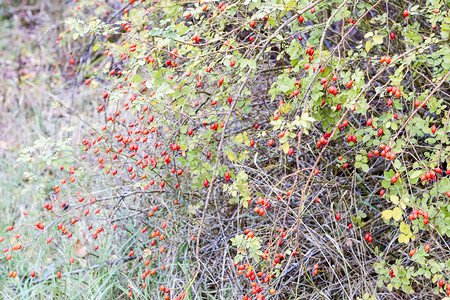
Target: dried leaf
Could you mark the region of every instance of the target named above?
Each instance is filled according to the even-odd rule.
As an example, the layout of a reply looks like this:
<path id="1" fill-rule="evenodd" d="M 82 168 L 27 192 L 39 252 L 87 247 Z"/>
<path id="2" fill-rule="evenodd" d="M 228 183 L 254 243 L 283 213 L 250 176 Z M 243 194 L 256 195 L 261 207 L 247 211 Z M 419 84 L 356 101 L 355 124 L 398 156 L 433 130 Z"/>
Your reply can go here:
<path id="1" fill-rule="evenodd" d="M 87 251 L 86 247 L 80 242 L 79 238 L 74 246 L 74 253 L 79 257 L 84 257 L 88 254 Z"/>
<path id="2" fill-rule="evenodd" d="M 346 240 L 346 244 L 348 247 L 352 247 L 353 243 L 352 240 L 347 238 Z"/>

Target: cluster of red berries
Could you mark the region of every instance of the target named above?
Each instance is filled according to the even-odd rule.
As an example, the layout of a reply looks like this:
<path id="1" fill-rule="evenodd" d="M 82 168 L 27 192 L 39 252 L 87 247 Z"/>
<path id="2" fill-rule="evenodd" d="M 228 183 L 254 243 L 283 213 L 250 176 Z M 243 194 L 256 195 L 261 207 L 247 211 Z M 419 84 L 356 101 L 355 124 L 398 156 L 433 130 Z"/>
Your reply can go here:
<path id="1" fill-rule="evenodd" d="M 314 276 L 317 275 L 319 267 L 318 263 L 317 265 L 316 263 L 313 267 L 312 275 Z"/>
<path id="2" fill-rule="evenodd" d="M 268 209 L 272 206 L 271 205 L 268 199 L 264 199 L 260 197 L 258 197 L 257 200 L 257 205 L 263 205 L 264 206 Z M 255 212 L 262 216 L 264 215 L 265 211 L 266 210 L 262 207 L 260 207 L 256 206 L 254 209 Z M 250 202 L 249 203 L 250 205 Z"/>
<path id="3" fill-rule="evenodd" d="M 428 216 L 428 212 L 421 210 L 419 210 L 413 209 L 412 213 L 409 215 L 409 219 L 412 221 L 418 218 L 419 214 L 421 216 L 423 216 L 423 222 L 425 225 L 428 224 L 429 220 Z"/>
<path id="4" fill-rule="evenodd" d="M 261 283 L 266 283 L 270 281 L 270 280 L 273 276 L 273 274 L 269 276 L 269 275 L 260 271 L 256 273 L 253 269 L 249 270 L 251 266 L 247 263 L 248 264 L 239 264 L 241 265 L 234 264 L 236 265 L 238 269 L 238 275 L 243 275 L 247 278 L 248 278 L 252 281 L 250 284 L 253 288 L 250 294 L 257 295 L 257 299 L 259 299 L 263 300 L 264 298 L 263 294 L 260 292 L 263 292 L 263 288 L 255 282 L 257 276 L 261 278 Z M 271 294 L 275 294 L 275 290 L 270 288 L 269 293 Z M 247 295 L 246 295 L 242 298 L 245 299 L 250 300 L 251 298 Z M 249 271 L 243 272 L 247 269 Z"/>
<path id="5" fill-rule="evenodd" d="M 446 292 L 447 296 L 450 296 L 450 283 L 447 283 L 446 286 L 446 290 L 447 290 Z M 444 283 L 444 280 L 442 279 L 438 281 L 438 284 L 439 288 L 443 287 Z"/>
<path id="6" fill-rule="evenodd" d="M 324 136 L 320 138 L 316 145 L 318 149 L 319 148 L 323 145 L 326 145 L 327 144 L 327 140 L 331 135 L 332 134 L 327 132 Z"/>
<path id="7" fill-rule="evenodd" d="M 430 182 L 434 180 L 434 181 L 437 180 L 437 177 L 435 172 L 433 171 L 428 171 L 420 177 L 421 181 L 425 181 L 428 180 Z M 441 173 L 442 171 L 438 168 L 436 168 L 440 171 L 436 173 Z"/>
<path id="8" fill-rule="evenodd" d="M 390 146 L 387 146 L 383 144 L 382 144 L 378 147 L 382 150 L 381 152 L 377 149 L 376 148 L 373 152 L 369 152 L 367 155 L 368 158 L 373 158 L 371 157 L 376 156 L 380 155 L 382 157 L 386 157 L 386 159 L 394 160 L 396 156 L 395 153 L 392 153 L 390 152 L 391 150 Z"/>
<path id="9" fill-rule="evenodd" d="M 387 86 L 387 91 L 388 93 L 392 93 L 396 97 L 398 98 L 401 97 L 402 93 L 401 92 L 398 88 L 394 86 L 394 87 L 389 86 L 388 88 Z"/>
<path id="10" fill-rule="evenodd" d="M 342 129 L 348 125 L 348 120 L 344 120 L 341 125 L 340 123 L 338 126 L 339 131 L 340 130 L 344 130 Z M 353 135 L 352 138 L 353 140 Z"/>
<path id="11" fill-rule="evenodd" d="M 159 290 L 165 293 L 164 298 L 166 300 L 170 299 L 170 289 L 166 287 L 163 285 L 162 284 L 159 288 Z"/>
<path id="12" fill-rule="evenodd" d="M 228 171 L 227 170 L 224 176 L 224 177 L 227 183 L 230 179 L 230 175 Z"/>
<path id="13" fill-rule="evenodd" d="M 393 269 L 391 269 L 389 270 L 389 274 L 393 279 L 395 276 Z"/>
<path id="14" fill-rule="evenodd" d="M 369 242 L 370 244 L 373 240 L 373 237 L 368 233 L 366 233 L 365 238 L 365 240 Z"/>
<path id="15" fill-rule="evenodd" d="M 392 60 L 390 56 L 382 56 L 380 59 L 380 63 L 382 63 L 386 62 L 387 66 L 388 65 L 390 64 Z"/>

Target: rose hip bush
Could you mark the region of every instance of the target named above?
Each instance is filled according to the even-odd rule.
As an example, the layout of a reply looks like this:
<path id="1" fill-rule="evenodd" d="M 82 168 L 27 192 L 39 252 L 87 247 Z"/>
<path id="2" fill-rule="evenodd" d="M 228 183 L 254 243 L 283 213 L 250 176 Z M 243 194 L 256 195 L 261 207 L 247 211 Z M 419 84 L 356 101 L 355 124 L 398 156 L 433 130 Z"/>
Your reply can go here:
<path id="1" fill-rule="evenodd" d="M 55 75 L 71 88 L 67 102 L 58 104 L 56 109 L 69 110 L 71 121 L 60 137 L 43 137 L 24 150 L 19 160 L 34 170 L 37 203 L 32 203 L 0 234 L 5 257 L 1 262 L 2 293 L 5 298 L 31 296 L 156 299 L 353 299 L 442 298 L 450 294 L 450 160 L 449 120 L 450 16 L 446 1 L 301 1 L 297 0 L 171 1 L 100 1 L 78 0 L 66 5 L 65 27 L 56 43 L 69 61 L 71 68 L 54 68 Z M 82 104 L 73 106 L 73 99 L 83 95 Z"/>

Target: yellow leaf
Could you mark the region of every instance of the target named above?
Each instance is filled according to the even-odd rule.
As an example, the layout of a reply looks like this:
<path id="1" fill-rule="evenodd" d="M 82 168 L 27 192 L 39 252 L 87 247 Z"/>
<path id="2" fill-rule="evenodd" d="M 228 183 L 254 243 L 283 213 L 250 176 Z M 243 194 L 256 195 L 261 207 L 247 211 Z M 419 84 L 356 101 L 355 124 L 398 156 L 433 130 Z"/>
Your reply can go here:
<path id="1" fill-rule="evenodd" d="M 402 200 L 399 205 L 400 205 L 400 206 L 403 210 L 406 209 L 406 205 Z"/>
<path id="2" fill-rule="evenodd" d="M 395 207 L 393 211 L 392 218 L 393 216 L 394 220 L 398 221 L 402 219 L 402 211 L 399 207 Z"/>
<path id="3" fill-rule="evenodd" d="M 20 78 L 24 81 L 29 79 L 35 74 L 30 73 L 28 73 L 23 76 Z"/>
<path id="4" fill-rule="evenodd" d="M 406 245 L 409 241 L 409 237 L 408 236 L 404 234 L 400 234 L 398 238 L 398 242 L 401 243 L 405 243 Z"/>
<path id="5" fill-rule="evenodd" d="M 383 44 L 383 37 L 379 35 L 375 35 L 374 37 L 373 35 L 373 40 L 375 44 L 380 45 L 378 44 Z"/>
<path id="6" fill-rule="evenodd" d="M 385 210 L 384 212 L 383 210 L 381 217 L 382 215 L 382 218 L 386 220 L 390 220 L 393 216 L 393 211 L 391 210 Z"/>
<path id="7" fill-rule="evenodd" d="M 280 110 L 282 113 L 286 113 L 289 112 L 290 108 L 290 104 L 289 103 L 285 103 L 281 108 Z"/>
<path id="8" fill-rule="evenodd" d="M 241 143 L 242 143 L 244 139 L 242 134 L 239 134 L 235 137 L 236 141 L 236 142 Z"/>
<path id="9" fill-rule="evenodd" d="M 372 41 L 368 40 L 365 45 L 365 49 L 367 53 L 370 51 L 371 47 L 371 42 Z"/>
<path id="10" fill-rule="evenodd" d="M 232 162 L 236 160 L 236 158 L 233 152 L 230 151 L 227 156 L 228 156 L 228 159 Z"/>
<path id="11" fill-rule="evenodd" d="M 287 142 L 285 143 L 284 143 L 282 148 L 285 154 L 286 153 L 287 153 L 289 149 L 289 143 Z"/>
<path id="12" fill-rule="evenodd" d="M 409 225 L 403 222 L 401 222 L 400 227 L 400 231 L 405 234 L 409 235 L 411 234 L 411 230 Z"/>
<path id="13" fill-rule="evenodd" d="M 397 205 L 399 202 L 399 197 L 395 195 L 391 195 L 390 198 L 390 200 L 393 204 Z"/>

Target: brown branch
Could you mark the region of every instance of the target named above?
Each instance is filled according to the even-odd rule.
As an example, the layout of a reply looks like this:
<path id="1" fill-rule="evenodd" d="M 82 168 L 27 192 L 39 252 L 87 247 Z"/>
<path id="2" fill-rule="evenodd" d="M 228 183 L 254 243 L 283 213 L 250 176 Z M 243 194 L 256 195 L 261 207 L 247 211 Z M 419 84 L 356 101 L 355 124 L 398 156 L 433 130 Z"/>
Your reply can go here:
<path id="1" fill-rule="evenodd" d="M 419 111 L 422 106 L 426 104 L 426 103 L 433 95 L 445 81 L 450 74 L 450 70 L 443 78 L 430 94 L 413 112 L 406 121 L 402 127 L 398 130 L 396 134 L 390 141 L 389 145 L 392 146 L 393 143 L 402 131 L 411 120 L 415 114 Z"/>
<path id="2" fill-rule="evenodd" d="M 241 85 L 237 93 L 236 99 L 233 103 L 228 114 L 222 133 L 218 147 L 216 161 L 212 172 L 211 181 L 205 202 L 205 206 L 203 211 L 198 233 L 197 235 L 196 244 L 197 269 L 194 274 L 190 284 L 186 289 L 190 287 L 200 271 L 199 245 L 200 241 L 200 237 L 203 229 L 206 213 L 213 189 L 215 176 L 217 169 L 219 161 L 219 156 L 222 148 L 226 130 L 231 116 L 238 101 L 236 100 L 239 98 L 242 91 L 248 80 L 249 80 L 252 69 L 250 67 L 243 82 Z M 313 3 L 312 3 L 287 20 L 281 25 L 277 29 L 266 41 L 263 46 L 261 50 L 255 58 L 256 62 L 263 55 L 264 51 L 270 43 L 273 38 L 286 26 L 296 19 L 301 14 L 318 4 L 325 0 L 319 0 Z"/>

